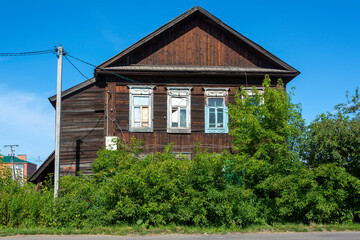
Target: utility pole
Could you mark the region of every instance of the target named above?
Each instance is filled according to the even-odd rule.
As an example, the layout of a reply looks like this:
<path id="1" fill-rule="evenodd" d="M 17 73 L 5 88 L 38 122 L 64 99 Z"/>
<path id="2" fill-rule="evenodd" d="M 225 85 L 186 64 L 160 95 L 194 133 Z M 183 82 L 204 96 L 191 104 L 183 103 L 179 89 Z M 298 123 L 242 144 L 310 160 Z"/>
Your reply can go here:
<path id="1" fill-rule="evenodd" d="M 57 53 L 58 60 L 57 77 L 57 88 L 56 109 L 56 122 L 55 143 L 55 155 L 54 182 L 54 198 L 58 197 L 59 182 L 60 162 L 60 138 L 61 116 L 61 112 L 62 90 L 62 57 L 64 52 L 62 46 L 60 46 L 56 49 Z"/>
<path id="2" fill-rule="evenodd" d="M 16 175 L 15 168 L 14 159 L 13 161 L 14 156 L 13 147 L 19 147 L 19 145 L 4 145 L 4 147 L 10 147 L 11 149 L 11 161 L 13 170 L 13 174 L 11 175 L 13 175 L 13 179 L 16 180 Z"/>

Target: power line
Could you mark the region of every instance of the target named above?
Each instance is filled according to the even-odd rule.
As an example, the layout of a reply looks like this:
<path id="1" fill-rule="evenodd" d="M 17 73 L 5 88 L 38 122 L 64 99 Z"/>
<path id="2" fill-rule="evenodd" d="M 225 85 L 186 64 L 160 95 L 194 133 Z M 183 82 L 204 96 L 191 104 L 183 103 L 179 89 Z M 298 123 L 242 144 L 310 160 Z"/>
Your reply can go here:
<path id="1" fill-rule="evenodd" d="M 93 64 L 87 62 L 76 57 L 72 56 L 68 54 L 66 54 L 66 55 L 79 61 L 89 65 L 95 67 L 95 69 L 99 69 L 104 71 L 107 72 L 108 72 L 113 75 L 121 78 L 131 82 L 134 83 L 141 83 L 137 81 L 126 77 L 118 74 L 113 73 L 113 72 L 103 68 L 101 68 Z M 201 104 L 204 102 L 194 101 L 192 98 L 191 102 L 193 103 L 197 103 Z M 176 83 L 175 81 L 171 80 L 169 81 Z M 189 102 L 187 98 L 186 100 L 188 102 Z"/>
<path id="2" fill-rule="evenodd" d="M 83 76 L 87 81 L 88 78 L 74 65 L 67 57 L 65 53 L 64 56 L 65 57 L 68 62 L 69 60 L 69 63 Z"/>
<path id="3" fill-rule="evenodd" d="M 50 50 L 43 50 L 37 51 L 25 52 L 9 53 L 0 53 L 0 56 L 26 56 L 39 55 L 52 53 L 56 52 L 52 49 Z"/>
<path id="4" fill-rule="evenodd" d="M 95 67 L 95 69 L 99 69 L 109 73 L 113 75 L 121 78 L 125 80 L 129 81 L 133 83 L 140 83 L 134 80 L 118 74 L 113 73 L 113 72 L 103 68 L 101 68 L 93 64 L 89 63 L 85 61 L 75 57 L 68 54 L 66 55 L 68 56 L 82 62 L 91 66 Z"/>

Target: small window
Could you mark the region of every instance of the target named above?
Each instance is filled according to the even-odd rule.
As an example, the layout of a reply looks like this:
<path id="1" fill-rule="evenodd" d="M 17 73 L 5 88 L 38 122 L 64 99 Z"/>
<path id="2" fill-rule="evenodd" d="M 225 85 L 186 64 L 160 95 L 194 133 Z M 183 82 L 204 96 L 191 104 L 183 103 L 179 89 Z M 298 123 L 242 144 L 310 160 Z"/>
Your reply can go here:
<path id="1" fill-rule="evenodd" d="M 153 124 L 152 120 L 153 112 L 153 90 L 154 86 L 128 86 L 130 89 L 129 113 L 129 132 L 153 132 Z"/>
<path id="2" fill-rule="evenodd" d="M 168 122 L 167 133 L 191 133 L 191 119 L 190 115 L 191 103 L 190 104 L 191 98 L 190 92 L 193 87 L 168 87 L 168 115 L 167 113 Z"/>
<path id="3" fill-rule="evenodd" d="M 226 105 L 226 100 L 228 89 L 218 88 L 220 89 L 213 89 L 205 88 L 206 103 L 205 108 L 205 133 L 228 133 L 228 109 Z"/>

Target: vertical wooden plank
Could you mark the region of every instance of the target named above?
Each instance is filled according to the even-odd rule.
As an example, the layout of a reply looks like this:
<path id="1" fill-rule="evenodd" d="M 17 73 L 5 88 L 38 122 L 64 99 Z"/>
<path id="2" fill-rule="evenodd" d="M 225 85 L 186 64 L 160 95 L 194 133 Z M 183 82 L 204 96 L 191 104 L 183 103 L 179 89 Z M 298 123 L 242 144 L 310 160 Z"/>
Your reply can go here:
<path id="1" fill-rule="evenodd" d="M 114 82 L 109 82 L 108 85 L 108 89 L 109 93 L 106 93 L 108 100 L 108 112 L 107 112 L 109 119 L 109 127 L 108 132 L 109 130 L 109 136 L 115 136 L 115 132 L 116 126 L 112 120 L 115 120 L 116 122 L 116 83 Z"/>

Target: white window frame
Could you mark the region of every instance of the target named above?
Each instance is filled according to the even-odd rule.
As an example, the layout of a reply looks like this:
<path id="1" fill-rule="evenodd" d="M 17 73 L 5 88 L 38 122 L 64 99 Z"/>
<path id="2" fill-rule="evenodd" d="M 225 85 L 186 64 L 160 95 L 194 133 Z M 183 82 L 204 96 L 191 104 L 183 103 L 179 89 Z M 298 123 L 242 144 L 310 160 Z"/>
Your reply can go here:
<path id="1" fill-rule="evenodd" d="M 205 109 L 205 133 L 228 133 L 228 118 L 227 113 L 228 115 L 228 109 L 226 103 L 227 103 L 227 99 L 229 88 L 203 88 L 205 92 L 206 102 L 205 108 L 209 108 L 208 109 L 208 111 Z M 222 98 L 223 100 L 223 127 L 214 127 L 212 128 L 208 125 L 210 125 L 209 111 L 210 110 L 209 101 L 210 98 Z M 216 122 L 217 120 L 217 114 L 216 116 Z"/>
<path id="2" fill-rule="evenodd" d="M 153 90 L 155 86 L 151 85 L 130 85 L 128 86 L 129 90 L 129 132 L 153 132 Z M 149 115 L 149 126 L 147 127 L 138 127 L 134 125 L 134 113 L 135 115 L 134 106 L 134 97 L 136 96 L 148 96 L 149 98 L 149 103 L 148 107 Z"/>
<path id="3" fill-rule="evenodd" d="M 253 96 L 255 95 L 253 91 L 252 92 L 253 88 L 254 87 L 245 87 L 243 88 L 248 95 L 249 96 Z M 264 95 L 264 92 L 265 88 L 263 87 L 255 87 L 259 93 L 259 94 Z M 261 105 L 264 104 L 264 98 L 262 97 L 261 101 Z M 241 96 L 241 99 L 244 99 L 245 96 Z"/>
<path id="4" fill-rule="evenodd" d="M 167 87 L 167 132 L 170 133 L 191 133 L 191 93 L 192 87 Z M 172 103 L 172 98 L 186 98 L 186 127 L 172 127 L 172 108 L 171 101 Z"/>

